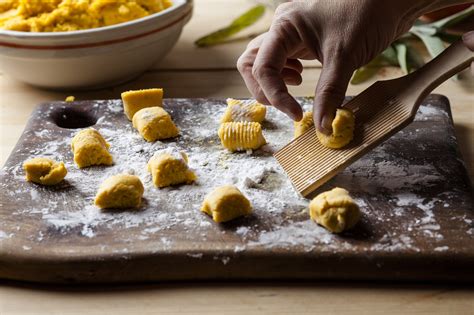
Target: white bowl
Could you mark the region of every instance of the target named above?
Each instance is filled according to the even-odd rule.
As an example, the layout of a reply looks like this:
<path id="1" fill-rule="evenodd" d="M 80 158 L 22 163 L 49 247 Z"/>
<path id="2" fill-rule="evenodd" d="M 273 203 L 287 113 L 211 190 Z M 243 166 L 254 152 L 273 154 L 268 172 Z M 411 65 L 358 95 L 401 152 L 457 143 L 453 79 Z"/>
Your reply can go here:
<path id="1" fill-rule="evenodd" d="M 139 75 L 151 67 L 168 53 L 177 41 L 185 24 L 190 20 L 193 8 L 193 0 L 174 0 L 172 6 L 165 10 L 143 18 L 123 23 L 105 27 L 69 32 L 44 33 L 34 32 L 23 32 L 0 30 L 0 70 L 16 79 L 39 87 L 57 89 L 71 89 L 98 88 L 123 82 Z"/>

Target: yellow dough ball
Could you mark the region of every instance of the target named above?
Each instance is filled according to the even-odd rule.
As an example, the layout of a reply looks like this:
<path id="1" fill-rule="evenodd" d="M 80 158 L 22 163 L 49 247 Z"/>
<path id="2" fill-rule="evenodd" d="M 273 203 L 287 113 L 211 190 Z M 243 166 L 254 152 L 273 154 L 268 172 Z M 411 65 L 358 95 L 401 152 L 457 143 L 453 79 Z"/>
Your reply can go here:
<path id="1" fill-rule="evenodd" d="M 82 130 L 76 134 L 72 140 L 71 146 L 74 156 L 74 160 L 78 167 L 82 168 L 94 165 L 113 165 L 113 158 L 108 150 L 109 145 L 97 130 L 90 128 Z"/>
<path id="2" fill-rule="evenodd" d="M 161 107 L 147 107 L 149 108 L 144 108 L 135 113 L 133 117 L 133 127 L 136 128 L 143 138 L 149 142 L 153 142 L 159 140 L 176 137 L 179 133 L 179 130 L 173 122 L 170 115 Z"/>
<path id="3" fill-rule="evenodd" d="M 355 125 L 355 118 L 353 114 L 350 110 L 344 109 L 337 109 L 335 118 L 332 123 L 332 127 L 333 131 L 331 135 L 326 135 L 316 130 L 317 136 L 321 144 L 329 148 L 338 149 L 343 147 L 350 143 L 353 138 Z"/>
<path id="4" fill-rule="evenodd" d="M 267 143 L 263 135 L 262 130 L 260 123 L 256 122 L 228 122 L 221 125 L 218 131 L 218 135 L 220 139 L 223 146 L 232 152 L 237 151 L 243 151 L 253 149 L 257 149 Z"/>
<path id="5" fill-rule="evenodd" d="M 135 113 L 144 108 L 149 107 L 162 107 L 163 89 L 154 88 L 152 89 L 134 90 L 121 93 L 124 109 L 125 114 L 129 120 L 132 120 Z"/>
<path id="6" fill-rule="evenodd" d="M 266 106 L 257 102 L 256 100 L 239 100 L 228 98 L 227 103 L 228 105 L 224 114 L 221 119 L 221 123 L 230 122 L 257 122 L 261 123 L 265 119 L 266 111 Z"/>
<path id="7" fill-rule="evenodd" d="M 142 197 L 144 192 L 144 187 L 138 176 L 126 174 L 119 174 L 114 176 L 107 178 L 100 186 L 94 201 L 95 205 L 102 209 L 107 208 L 137 208 L 140 206 Z"/>
<path id="8" fill-rule="evenodd" d="M 335 188 L 329 191 L 321 193 L 312 200 L 309 205 L 310 217 L 325 228 L 334 233 L 339 233 L 355 226 L 361 216 L 360 211 L 358 206 L 350 196 L 347 190 L 340 188 Z"/>
<path id="9" fill-rule="evenodd" d="M 311 112 L 304 112 L 303 117 L 300 121 L 294 122 L 294 129 L 295 127 L 294 134 L 294 138 L 296 138 L 302 135 L 303 134 L 313 126 L 314 126 L 313 117 L 313 113 Z"/>
<path id="10" fill-rule="evenodd" d="M 51 159 L 47 158 L 43 158 L 39 157 L 28 160 L 23 163 L 23 167 L 26 173 L 26 180 L 32 182 L 43 185 L 55 185 L 61 182 L 65 177 L 67 173 L 67 170 L 63 162 L 57 162 Z"/>
<path id="11" fill-rule="evenodd" d="M 189 184 L 195 181 L 197 177 L 193 171 L 189 169 L 187 155 L 183 152 L 179 152 L 177 149 L 172 148 L 166 149 L 156 152 L 152 158 L 148 161 L 148 170 L 151 172 L 154 185 L 160 188 L 173 185 L 184 184 Z"/>
<path id="12" fill-rule="evenodd" d="M 247 215 L 251 213 L 252 209 L 251 205 L 248 199 L 243 195 L 239 189 L 231 185 L 218 187 L 206 196 L 201 208 L 201 211 L 211 216 L 215 222 L 226 222 L 234 219 L 238 217 Z"/>

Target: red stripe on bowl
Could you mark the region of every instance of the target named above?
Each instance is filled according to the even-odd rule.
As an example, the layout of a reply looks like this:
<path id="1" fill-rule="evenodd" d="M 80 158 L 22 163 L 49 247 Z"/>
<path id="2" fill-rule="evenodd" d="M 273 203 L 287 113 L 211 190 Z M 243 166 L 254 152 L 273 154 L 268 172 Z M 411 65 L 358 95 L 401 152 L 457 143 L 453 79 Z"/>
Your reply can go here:
<path id="1" fill-rule="evenodd" d="M 172 26 L 178 23 L 189 16 L 192 11 L 192 7 L 184 14 L 177 19 L 162 27 L 143 33 L 123 38 L 112 40 L 86 44 L 68 45 L 61 45 L 53 46 L 49 45 L 47 46 L 37 45 L 39 46 L 32 45 L 28 45 L 16 44 L 4 42 L 0 42 L 0 46 L 6 47 L 23 49 L 42 50 L 61 50 L 74 49 L 95 47 L 109 45 L 128 41 L 136 39 L 150 35 L 159 32 Z"/>

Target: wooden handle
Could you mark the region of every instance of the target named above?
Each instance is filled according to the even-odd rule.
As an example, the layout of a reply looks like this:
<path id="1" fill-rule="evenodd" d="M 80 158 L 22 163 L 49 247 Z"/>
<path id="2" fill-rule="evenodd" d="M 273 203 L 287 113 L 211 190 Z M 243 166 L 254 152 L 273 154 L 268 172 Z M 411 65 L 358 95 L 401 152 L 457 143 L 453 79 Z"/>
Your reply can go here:
<path id="1" fill-rule="evenodd" d="M 469 66 L 474 60 L 474 53 L 461 40 L 454 43 L 446 49 L 439 55 L 424 66 L 406 77 L 410 79 L 410 87 L 409 89 L 413 94 L 418 96 L 415 105 L 414 111 L 416 111 L 420 102 L 432 91 L 438 86 L 452 76 Z"/>

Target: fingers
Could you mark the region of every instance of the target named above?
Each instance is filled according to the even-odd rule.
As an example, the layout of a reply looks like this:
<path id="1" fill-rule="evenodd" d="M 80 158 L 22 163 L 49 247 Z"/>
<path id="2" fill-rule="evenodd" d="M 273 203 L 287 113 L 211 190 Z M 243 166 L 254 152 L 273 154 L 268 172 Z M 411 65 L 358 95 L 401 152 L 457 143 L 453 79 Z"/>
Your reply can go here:
<path id="1" fill-rule="evenodd" d="M 332 122 L 334 118 L 336 110 L 343 103 L 348 84 L 352 75 L 353 71 L 352 67 L 344 66 L 343 63 L 343 58 L 337 54 L 326 54 L 327 56 L 331 56 L 332 59 L 328 59 L 323 65 L 322 71 L 316 88 L 314 106 L 313 104 L 314 121 L 315 125 L 319 131 L 328 134 L 332 134 Z"/>
<path id="2" fill-rule="evenodd" d="M 257 82 L 261 90 L 271 105 L 288 115 L 292 120 L 300 120 L 302 117 L 302 110 L 299 104 L 289 93 L 285 81 L 283 71 L 289 78 L 296 79 L 288 75 L 291 73 L 299 75 L 298 71 L 290 68 L 285 69 L 287 62 L 288 50 L 287 52 L 288 43 L 285 43 L 287 36 L 280 36 L 279 32 L 274 32 L 267 33 L 258 51 L 252 70 L 253 77 Z M 299 64 L 292 62 L 288 62 L 289 66 L 299 68 Z"/>
<path id="3" fill-rule="evenodd" d="M 300 73 L 292 69 L 284 68 L 281 73 L 283 79 L 285 83 L 285 84 L 290 85 L 295 85 L 293 86 L 300 85 L 302 82 L 302 77 Z"/>

